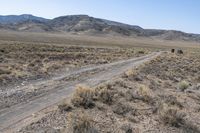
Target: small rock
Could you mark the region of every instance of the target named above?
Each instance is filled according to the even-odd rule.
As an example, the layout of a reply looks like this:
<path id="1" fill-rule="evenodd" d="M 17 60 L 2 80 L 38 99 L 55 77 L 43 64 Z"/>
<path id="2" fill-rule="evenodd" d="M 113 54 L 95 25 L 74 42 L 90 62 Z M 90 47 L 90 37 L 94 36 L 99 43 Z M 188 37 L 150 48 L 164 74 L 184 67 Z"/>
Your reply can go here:
<path id="1" fill-rule="evenodd" d="M 143 81 L 142 77 L 138 75 L 139 76 L 137 76 L 133 79 L 136 81 Z"/>
<path id="2" fill-rule="evenodd" d="M 200 90 L 200 84 L 199 82 L 196 86 L 196 89 L 199 90 Z"/>
<path id="3" fill-rule="evenodd" d="M 133 133 L 133 131 L 131 125 L 127 124 L 123 124 L 125 125 L 122 125 L 121 129 L 125 131 L 125 133 Z"/>

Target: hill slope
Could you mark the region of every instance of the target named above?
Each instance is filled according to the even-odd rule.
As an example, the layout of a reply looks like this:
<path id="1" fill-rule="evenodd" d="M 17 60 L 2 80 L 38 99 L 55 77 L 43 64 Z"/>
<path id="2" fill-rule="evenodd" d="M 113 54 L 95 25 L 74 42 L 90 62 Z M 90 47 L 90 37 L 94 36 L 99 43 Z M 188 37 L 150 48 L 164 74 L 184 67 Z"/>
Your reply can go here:
<path id="1" fill-rule="evenodd" d="M 42 32 L 63 32 L 81 34 L 102 35 L 108 35 L 106 34 L 113 35 L 127 36 L 136 37 L 147 37 L 160 39 L 167 40 L 190 41 L 200 42 L 200 35 L 198 34 L 191 34 L 173 30 L 160 30 L 148 29 L 144 29 L 138 26 L 125 24 L 108 20 L 91 17 L 87 15 L 77 15 L 63 16 L 52 19 L 47 19 L 30 15 L 28 15 L 24 14 L 26 15 L 22 15 L 16 16 L 17 15 L 4 16 L 0 16 L 0 29 L 12 30 L 17 31 L 21 31 Z"/>

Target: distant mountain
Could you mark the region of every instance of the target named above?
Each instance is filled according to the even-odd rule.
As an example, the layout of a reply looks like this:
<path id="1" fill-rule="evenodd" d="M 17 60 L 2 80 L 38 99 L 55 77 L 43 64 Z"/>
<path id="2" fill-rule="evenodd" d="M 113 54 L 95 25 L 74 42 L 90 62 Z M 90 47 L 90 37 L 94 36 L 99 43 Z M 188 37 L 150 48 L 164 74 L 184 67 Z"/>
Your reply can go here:
<path id="1" fill-rule="evenodd" d="M 64 16 L 56 18 L 48 22 L 48 25 L 51 27 L 55 27 L 53 28 L 57 31 L 61 31 L 79 33 L 84 33 L 101 34 L 117 34 L 129 36 L 132 34 L 139 32 L 142 28 L 138 26 L 133 26 L 115 22 L 102 19 L 101 19 L 90 17 L 86 15 L 74 15 L 72 16 Z"/>
<path id="2" fill-rule="evenodd" d="M 4 16 L 0 16 L 0 24 L 15 24 L 30 21 L 28 22 L 35 21 L 42 22 L 46 22 L 49 20 L 44 18 L 34 16 L 29 14 L 24 14 L 22 15 L 12 15 Z"/>
<path id="3" fill-rule="evenodd" d="M 0 16 L 0 29 L 9 30 L 19 31 L 38 32 L 63 32 L 79 34 L 101 35 L 108 35 L 106 34 L 113 35 L 127 36 L 134 37 L 141 37 L 156 38 L 166 40 L 191 41 L 200 42 L 200 35 L 198 34 L 191 34 L 173 30 L 162 30 L 148 29 L 144 29 L 138 26 L 125 24 L 108 20 L 91 17 L 87 15 L 75 15 L 63 16 L 52 19 L 47 19 L 26 14 L 23 15 L 18 15 Z"/>

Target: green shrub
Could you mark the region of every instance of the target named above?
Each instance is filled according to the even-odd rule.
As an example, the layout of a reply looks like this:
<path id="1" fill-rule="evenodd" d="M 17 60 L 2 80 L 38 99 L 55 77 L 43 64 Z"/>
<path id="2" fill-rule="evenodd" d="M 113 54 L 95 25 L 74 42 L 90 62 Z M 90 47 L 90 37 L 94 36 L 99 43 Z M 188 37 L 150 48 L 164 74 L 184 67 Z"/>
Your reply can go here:
<path id="1" fill-rule="evenodd" d="M 189 83 L 186 81 L 185 80 L 181 81 L 178 85 L 178 88 L 183 91 L 187 89 L 189 87 Z"/>

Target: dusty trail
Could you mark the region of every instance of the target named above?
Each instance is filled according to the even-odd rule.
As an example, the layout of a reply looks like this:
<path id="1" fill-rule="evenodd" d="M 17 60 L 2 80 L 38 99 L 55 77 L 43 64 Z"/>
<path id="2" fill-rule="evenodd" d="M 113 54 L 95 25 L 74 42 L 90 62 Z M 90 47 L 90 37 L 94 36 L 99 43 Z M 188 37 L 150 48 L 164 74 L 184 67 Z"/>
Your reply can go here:
<path id="1" fill-rule="evenodd" d="M 160 52 L 156 52 L 158 53 L 153 53 L 145 56 L 117 62 L 104 65 L 95 66 L 87 68 L 82 68 L 78 70 L 72 71 L 70 73 L 61 75 L 61 76 L 53 78 L 49 80 L 36 82 L 37 83 L 27 85 L 22 88 L 19 89 L 23 90 L 27 90 L 26 89 L 34 86 L 34 89 L 41 88 L 47 88 L 48 90 L 46 92 L 26 100 L 18 103 L 8 108 L 3 108 L 5 109 L 0 110 L 0 132 L 8 132 L 15 128 L 16 124 L 19 126 L 21 121 L 22 123 L 24 119 L 33 116 L 31 115 L 41 110 L 57 103 L 63 99 L 69 97 L 72 93 L 74 91 L 74 87 L 78 84 L 82 83 L 91 86 L 95 86 L 103 82 L 107 81 L 116 76 L 121 74 L 128 69 L 135 67 L 139 65 L 156 57 L 162 53 Z M 15 93 L 14 91 L 11 93 Z"/>

